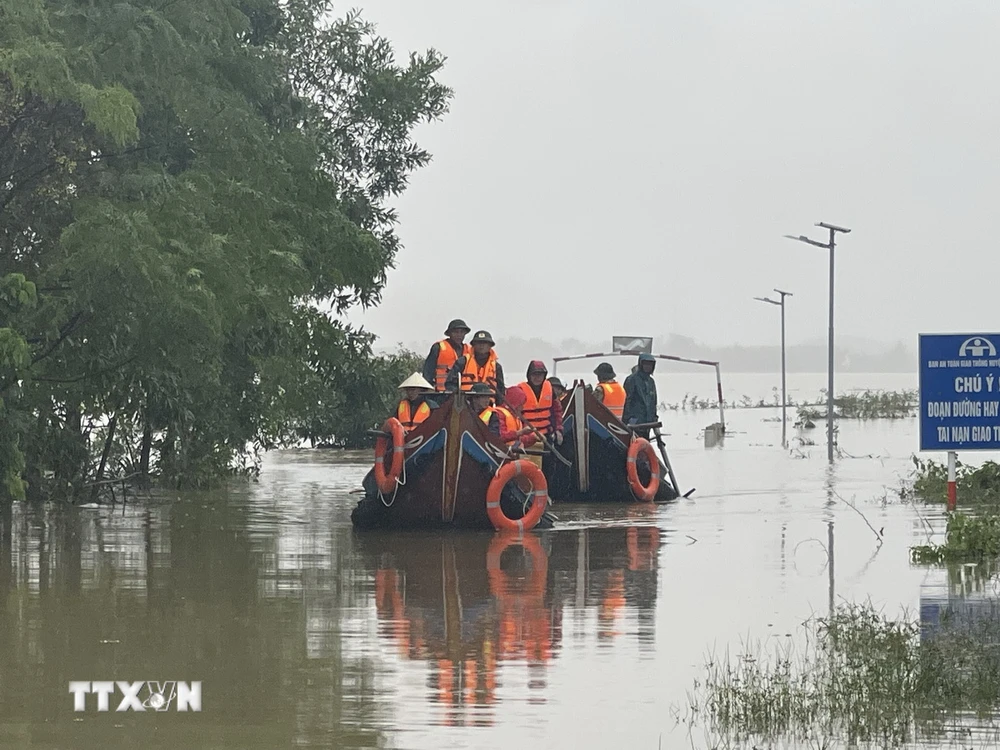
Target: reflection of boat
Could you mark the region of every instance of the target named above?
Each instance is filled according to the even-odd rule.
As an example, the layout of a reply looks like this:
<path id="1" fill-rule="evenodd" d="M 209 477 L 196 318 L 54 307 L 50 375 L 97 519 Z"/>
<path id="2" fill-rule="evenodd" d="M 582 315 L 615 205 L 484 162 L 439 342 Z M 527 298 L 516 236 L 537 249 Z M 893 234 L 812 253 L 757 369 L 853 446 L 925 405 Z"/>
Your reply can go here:
<path id="1" fill-rule="evenodd" d="M 380 636 L 393 644 L 400 659 L 427 662 L 431 673 L 431 702 L 444 707 L 444 723 L 491 724 L 493 715 L 484 708 L 494 705 L 505 668 L 526 665 L 530 673 L 529 688 L 544 689 L 547 666 L 559 653 L 563 638 L 563 611 L 566 606 L 596 612 L 597 628 L 586 633 L 601 642 L 611 642 L 622 632 L 626 611 L 638 613 L 640 642 L 651 642 L 660 533 L 656 526 L 588 529 L 541 535 L 431 534 L 373 534 L 357 538 L 358 549 L 374 570 L 376 609 Z M 544 693 L 535 693 L 536 700 L 544 700 Z"/>
<path id="2" fill-rule="evenodd" d="M 573 464 L 568 467 L 549 457 L 545 457 L 544 466 L 549 486 L 549 492 L 553 500 L 564 502 L 637 502 L 637 496 L 630 487 L 627 469 L 629 465 L 628 453 L 633 437 L 628 427 L 589 392 L 583 385 L 579 383 L 562 396 L 564 415 L 564 441 L 559 451 Z M 661 461 L 652 455 L 660 481 L 654 500 L 663 501 L 674 499 L 678 496 Z M 650 484 L 650 462 L 646 455 L 640 453 L 636 461 L 637 479 L 644 487 Z"/>
<path id="3" fill-rule="evenodd" d="M 516 660 L 542 672 L 557 650 L 561 637 L 560 613 L 548 596 L 548 556 L 539 538 L 530 533 L 520 537 L 512 535 L 391 535 L 367 536 L 360 541 L 362 552 L 378 557 L 375 575 L 375 600 L 380 634 L 394 642 L 400 658 L 430 662 L 433 690 L 432 701 L 446 708 L 445 724 L 464 722 L 460 708 L 495 704 L 499 664 Z M 492 718 L 478 711 L 475 723 L 492 723 Z"/>
<path id="4" fill-rule="evenodd" d="M 379 489 L 374 469 L 364 479 L 365 496 L 351 514 L 352 521 L 357 528 L 408 528 L 455 527 L 493 529 L 494 524 L 488 515 L 487 493 L 495 473 L 505 460 L 509 461 L 507 446 L 491 433 L 470 407 L 463 392 L 448 398 L 423 422 L 405 436 L 397 438 L 401 463 L 398 473 L 384 467 L 393 460 L 395 454 L 391 444 L 380 468 L 391 473 L 387 488 Z M 507 518 L 515 520 L 525 518 L 531 505 L 524 494 L 511 482 L 500 497 L 500 507 Z M 551 526 L 551 516 L 542 516 L 539 528 Z M 540 501 L 536 492 L 534 502 Z"/>

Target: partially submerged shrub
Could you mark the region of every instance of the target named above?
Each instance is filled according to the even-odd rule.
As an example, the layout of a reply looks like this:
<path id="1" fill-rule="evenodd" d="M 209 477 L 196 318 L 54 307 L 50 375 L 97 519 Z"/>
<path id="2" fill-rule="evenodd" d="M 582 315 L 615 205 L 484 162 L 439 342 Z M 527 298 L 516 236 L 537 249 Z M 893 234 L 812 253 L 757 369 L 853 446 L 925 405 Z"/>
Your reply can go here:
<path id="1" fill-rule="evenodd" d="M 992 461 L 985 462 L 977 468 L 956 461 L 956 486 L 959 499 L 963 504 L 990 503 L 1000 503 L 1000 465 Z M 947 465 L 932 460 L 913 457 L 915 468 L 909 480 L 903 484 L 899 494 L 905 498 L 918 499 L 928 502 L 947 502 Z"/>
<path id="2" fill-rule="evenodd" d="M 1000 630 L 995 607 L 992 616 L 945 615 L 938 625 L 938 632 L 921 634 L 921 623 L 906 618 L 892 619 L 866 605 L 850 604 L 806 623 L 806 646 L 798 653 L 791 645 L 779 645 L 771 655 L 751 652 L 708 663 L 708 674 L 691 695 L 692 725 L 703 715 L 712 734 L 740 747 L 770 743 L 782 738 L 819 742 L 821 747 L 833 741 L 881 747 L 899 746 L 921 735 L 941 734 L 946 722 L 969 710 L 988 718 L 1000 705 L 1000 651 L 995 646 Z"/>
<path id="3" fill-rule="evenodd" d="M 992 513 L 976 516 L 955 512 L 949 515 L 945 543 L 938 545 L 930 544 L 911 548 L 911 558 L 913 562 L 929 564 L 975 562 L 986 560 L 993 560 L 1000 556 L 1000 515 Z"/>

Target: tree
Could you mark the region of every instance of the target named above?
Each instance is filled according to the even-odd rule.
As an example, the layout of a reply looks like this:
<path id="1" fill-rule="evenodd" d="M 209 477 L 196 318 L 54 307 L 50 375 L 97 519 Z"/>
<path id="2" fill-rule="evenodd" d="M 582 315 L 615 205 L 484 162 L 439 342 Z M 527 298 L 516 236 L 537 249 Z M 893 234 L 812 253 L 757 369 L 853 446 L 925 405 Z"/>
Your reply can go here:
<path id="1" fill-rule="evenodd" d="M 434 50 L 397 66 L 388 43 L 356 15 L 327 24 L 328 2 L 260 0 L 177 0 L 86 5 L 66 0 L 9 0 L 0 7 L 0 278 L 23 278 L 37 284 L 38 304 L 21 304 L 0 320 L 29 350 L 0 382 L 0 398 L 15 388 L 22 443 L 0 442 L 2 476 L 20 475 L 23 451 L 29 483 L 38 488 L 46 471 L 54 472 L 59 488 L 78 488 L 110 469 L 147 475 L 153 464 L 175 480 L 209 481 L 262 448 L 285 443 L 316 407 L 299 397 L 305 372 L 334 392 L 355 387 L 355 377 L 373 363 L 369 340 L 335 319 L 350 306 L 377 304 L 398 246 L 389 199 L 404 189 L 408 174 L 431 158 L 410 139 L 415 124 L 443 116 L 452 92 L 434 80 L 444 61 Z M 314 349 L 322 330 L 322 358 Z"/>

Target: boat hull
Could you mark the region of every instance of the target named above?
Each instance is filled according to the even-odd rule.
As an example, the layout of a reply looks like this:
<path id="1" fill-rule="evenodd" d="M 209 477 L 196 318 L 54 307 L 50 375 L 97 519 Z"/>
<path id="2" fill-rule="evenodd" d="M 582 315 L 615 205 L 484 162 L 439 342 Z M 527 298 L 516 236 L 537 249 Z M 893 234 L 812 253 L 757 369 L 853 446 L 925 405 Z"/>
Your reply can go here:
<path id="1" fill-rule="evenodd" d="M 573 464 L 568 467 L 547 455 L 544 464 L 550 495 L 556 502 L 607 502 L 630 503 L 640 502 L 630 489 L 626 472 L 628 447 L 632 438 L 628 428 L 584 387 L 580 384 L 563 396 L 564 418 L 564 441 L 559 451 Z M 662 462 L 658 459 L 656 468 L 660 477 L 660 485 L 654 501 L 661 502 L 675 499 L 678 495 Z M 643 459 L 637 463 L 639 480 L 645 485 L 650 480 L 650 469 Z"/>
<path id="2" fill-rule="evenodd" d="M 372 470 L 363 480 L 365 495 L 352 513 L 352 523 L 358 529 L 413 529 L 446 528 L 493 529 L 486 507 L 486 496 L 491 480 L 507 454 L 507 447 L 491 433 L 463 396 L 450 396 L 404 439 L 404 469 L 392 493 L 379 493 Z M 524 514 L 525 497 L 511 482 L 501 498 L 501 506 L 507 516 L 515 520 Z M 543 516 L 538 528 L 551 527 L 551 517 Z"/>

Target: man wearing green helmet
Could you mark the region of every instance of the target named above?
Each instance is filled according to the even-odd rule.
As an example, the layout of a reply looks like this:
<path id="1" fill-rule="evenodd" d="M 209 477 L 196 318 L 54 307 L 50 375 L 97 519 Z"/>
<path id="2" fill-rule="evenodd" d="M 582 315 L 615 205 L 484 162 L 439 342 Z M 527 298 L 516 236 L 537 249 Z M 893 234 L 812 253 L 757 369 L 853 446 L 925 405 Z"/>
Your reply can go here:
<path id="1" fill-rule="evenodd" d="M 657 421 L 657 408 L 658 402 L 656 385 L 652 376 L 657 360 L 650 354 L 644 353 L 639 355 L 636 371 L 627 377 L 623 385 L 626 395 L 622 418 L 626 424 L 653 423 Z M 649 428 L 635 431 L 637 435 L 649 439 Z"/>

